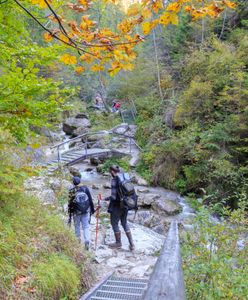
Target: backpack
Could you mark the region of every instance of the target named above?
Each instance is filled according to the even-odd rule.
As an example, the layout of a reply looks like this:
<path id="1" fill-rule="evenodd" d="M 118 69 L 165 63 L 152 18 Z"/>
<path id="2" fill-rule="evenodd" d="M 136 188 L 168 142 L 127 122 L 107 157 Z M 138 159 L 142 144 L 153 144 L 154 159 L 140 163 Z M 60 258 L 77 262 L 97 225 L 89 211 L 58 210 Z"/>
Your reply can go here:
<path id="1" fill-rule="evenodd" d="M 138 206 L 137 202 L 138 198 L 138 197 L 135 191 L 134 185 L 132 183 L 130 177 L 128 173 L 123 173 L 118 176 L 120 184 L 122 197 L 121 197 L 125 207 L 129 210 L 136 210 L 137 212 Z"/>
<path id="2" fill-rule="evenodd" d="M 83 189 L 79 189 L 75 191 L 75 196 L 73 202 L 73 210 L 82 213 L 87 213 L 88 209 L 89 209 L 90 205 L 89 197 L 88 196 Z"/>
<path id="3" fill-rule="evenodd" d="M 131 196 L 135 194 L 135 191 L 134 186 L 131 181 L 130 177 L 128 173 L 123 173 L 119 175 L 118 176 L 120 182 L 121 190 L 121 191 L 124 196 Z"/>

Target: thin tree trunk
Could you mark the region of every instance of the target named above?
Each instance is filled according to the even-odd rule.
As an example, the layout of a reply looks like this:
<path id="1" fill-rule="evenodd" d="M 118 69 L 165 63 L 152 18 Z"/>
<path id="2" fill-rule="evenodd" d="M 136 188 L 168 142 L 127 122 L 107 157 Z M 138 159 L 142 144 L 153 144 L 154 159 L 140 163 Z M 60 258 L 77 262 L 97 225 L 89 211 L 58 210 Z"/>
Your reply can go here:
<path id="1" fill-rule="evenodd" d="M 102 79 L 102 75 L 100 70 L 99 72 L 99 74 L 98 78 L 100 85 L 100 93 L 102 101 L 106 110 L 109 111 L 110 111 L 110 110 L 106 102 L 106 89 L 104 83 Z"/>
<path id="2" fill-rule="evenodd" d="M 225 29 L 226 14 L 226 10 L 225 9 L 224 16 L 222 26 L 221 32 L 219 36 L 219 41 L 221 39 Z"/>
<path id="3" fill-rule="evenodd" d="M 159 64 L 158 57 L 157 45 L 156 40 L 156 36 L 155 29 L 153 29 L 153 42 L 154 46 L 155 56 L 157 71 L 157 75 L 158 87 L 161 100 L 162 102 L 163 100 L 163 95 L 161 85 L 161 80 Z"/>
<path id="4" fill-rule="evenodd" d="M 201 43 L 205 42 L 204 41 L 205 29 L 205 20 L 206 19 L 202 18 L 202 22 L 201 37 Z M 204 7 L 204 0 L 202 2 L 202 7 Z"/>

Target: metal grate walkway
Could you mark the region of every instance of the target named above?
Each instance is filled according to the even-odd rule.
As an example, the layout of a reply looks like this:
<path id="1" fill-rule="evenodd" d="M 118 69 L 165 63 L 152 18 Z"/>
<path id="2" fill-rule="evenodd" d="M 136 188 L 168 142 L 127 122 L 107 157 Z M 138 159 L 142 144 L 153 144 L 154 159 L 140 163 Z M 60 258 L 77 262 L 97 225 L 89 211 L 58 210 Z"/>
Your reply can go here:
<path id="1" fill-rule="evenodd" d="M 137 279 L 121 278 L 112 276 L 104 282 L 90 295 L 84 300 L 114 300 L 118 299 L 125 300 L 141 300 L 144 293 L 147 287 L 148 280 L 142 279 Z"/>

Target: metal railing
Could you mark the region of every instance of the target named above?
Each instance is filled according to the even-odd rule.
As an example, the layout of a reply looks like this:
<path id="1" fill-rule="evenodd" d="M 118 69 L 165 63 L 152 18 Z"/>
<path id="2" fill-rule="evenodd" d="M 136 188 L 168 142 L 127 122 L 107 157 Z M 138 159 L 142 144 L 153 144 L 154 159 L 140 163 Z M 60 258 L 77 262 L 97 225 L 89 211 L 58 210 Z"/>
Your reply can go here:
<path id="1" fill-rule="evenodd" d="M 83 152 L 82 156 L 85 155 L 87 156 L 87 151 L 89 147 L 89 145 L 97 143 L 94 141 L 95 142 L 90 142 L 88 141 L 88 137 L 101 134 L 105 134 L 106 136 L 111 135 L 118 136 L 129 139 L 129 152 L 131 155 L 132 151 L 132 144 L 133 144 L 142 152 L 142 148 L 138 145 L 134 139 L 134 137 L 128 135 L 122 134 L 117 133 L 109 131 L 99 131 L 95 132 L 91 132 L 83 134 L 71 139 L 67 140 L 56 145 L 51 147 L 51 149 L 57 148 L 57 155 L 58 165 L 60 165 L 62 156 L 61 151 L 61 147 L 72 142 L 85 138 L 84 142 L 77 148 L 73 150 L 80 149 L 84 149 L 84 154 Z M 109 145 L 111 150 L 113 149 L 113 142 L 112 144 L 111 140 Z M 63 152 L 64 154 L 69 152 L 72 150 L 68 150 L 68 151 Z"/>

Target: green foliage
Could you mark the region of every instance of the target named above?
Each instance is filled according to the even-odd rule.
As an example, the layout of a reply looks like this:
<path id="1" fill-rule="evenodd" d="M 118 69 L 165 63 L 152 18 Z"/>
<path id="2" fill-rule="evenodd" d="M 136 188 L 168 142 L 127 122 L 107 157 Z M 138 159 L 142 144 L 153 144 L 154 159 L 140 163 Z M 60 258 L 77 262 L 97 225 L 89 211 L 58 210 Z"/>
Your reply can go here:
<path id="1" fill-rule="evenodd" d="M 40 297 L 47 299 L 60 299 L 65 296 L 69 299 L 74 299 L 77 297 L 80 286 L 80 271 L 73 262 L 69 260 L 66 256 L 56 255 L 58 254 L 54 254 L 39 262 L 35 263 L 32 269 L 34 276 L 34 284 L 39 288 L 40 292 Z"/>
<path id="2" fill-rule="evenodd" d="M 30 198 L 26 195 L 20 195 L 19 199 L 14 201 L 11 197 L 8 203 L 1 207 L 0 218 L 1 239 L 0 240 L 0 275 L 1 279 L 0 288 L 1 295 L 11 295 L 15 292 L 19 299 L 59 299 L 63 296 L 68 296 L 68 299 L 75 299 L 75 297 L 80 291 L 81 285 L 85 288 L 91 275 L 87 257 L 84 253 L 73 234 L 65 226 L 55 212 L 44 207 L 37 200 Z M 18 289 L 14 291 L 13 282 L 21 276 L 24 276 L 28 278 Z M 80 284 L 80 272 L 86 272 L 84 279 Z M 30 288 L 35 289 L 35 293 L 30 294 Z"/>
<path id="3" fill-rule="evenodd" d="M 90 113 L 89 117 L 92 124 L 92 131 L 98 131 L 111 129 L 117 125 L 120 124 L 121 120 L 120 117 L 115 114 L 111 113 Z"/>
<path id="4" fill-rule="evenodd" d="M 130 170 L 130 166 L 128 162 L 125 158 L 121 159 L 113 158 L 109 158 L 111 159 L 107 159 L 104 163 L 102 167 L 102 171 L 105 172 L 109 172 L 109 169 L 111 165 L 117 165 L 125 171 L 129 171 Z"/>
<path id="5" fill-rule="evenodd" d="M 248 292 L 248 272 L 247 249 L 244 245 L 248 242 L 245 233 L 247 230 L 245 207 L 242 207 L 231 213 L 227 209 L 225 212 L 227 219 L 222 219 L 220 224 L 211 221 L 209 214 L 205 209 L 201 209 L 198 215 L 193 232 L 186 234 L 182 248 L 182 253 L 184 276 L 187 292 L 187 299 L 212 299 L 216 300 L 221 299 L 245 299 Z"/>

